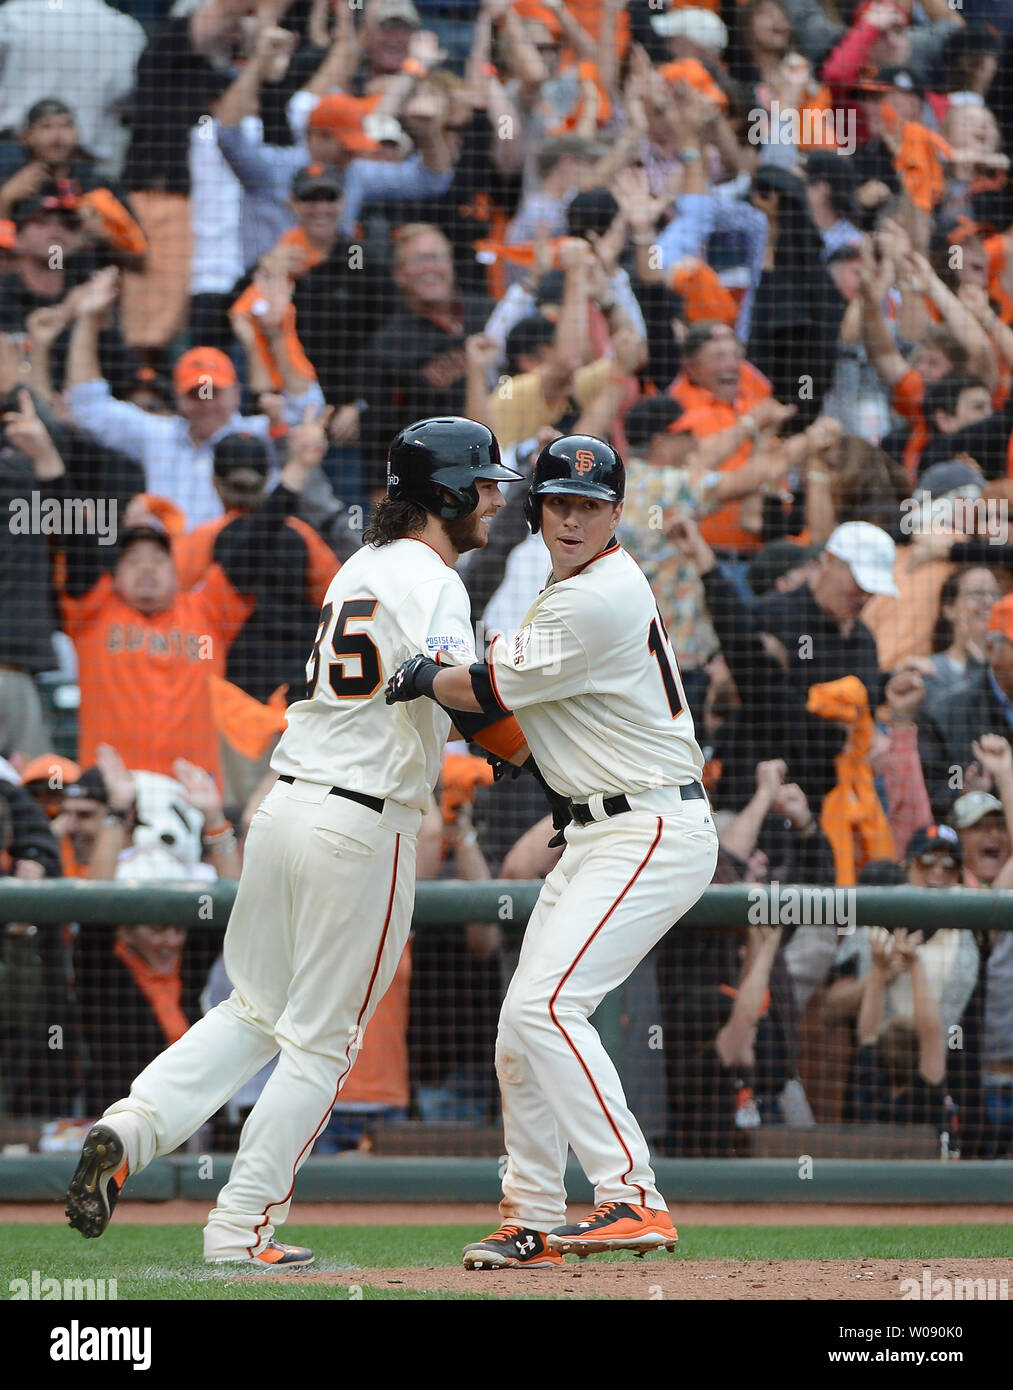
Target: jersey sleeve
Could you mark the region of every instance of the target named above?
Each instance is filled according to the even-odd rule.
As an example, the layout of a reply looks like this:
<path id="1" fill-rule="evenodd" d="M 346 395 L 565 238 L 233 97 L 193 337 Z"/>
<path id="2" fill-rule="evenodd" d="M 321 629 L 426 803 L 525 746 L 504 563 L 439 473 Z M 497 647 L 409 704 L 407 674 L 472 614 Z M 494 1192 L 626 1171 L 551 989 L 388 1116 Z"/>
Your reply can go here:
<path id="1" fill-rule="evenodd" d="M 571 604 L 546 602 L 540 605 L 531 621 L 510 638 L 497 637 L 489 651 L 488 662 L 491 685 L 504 710 L 516 710 L 538 703 L 545 703 L 593 692 L 592 664 L 607 653 L 607 634 L 595 623 L 579 621 L 580 615 Z"/>
<path id="2" fill-rule="evenodd" d="M 447 576 L 425 582 L 408 595 L 401 607 L 398 618 L 408 646 L 412 652 L 420 652 L 444 665 L 470 665 L 477 660 L 471 624 L 470 602 L 464 586 L 456 572 L 448 569 Z"/>

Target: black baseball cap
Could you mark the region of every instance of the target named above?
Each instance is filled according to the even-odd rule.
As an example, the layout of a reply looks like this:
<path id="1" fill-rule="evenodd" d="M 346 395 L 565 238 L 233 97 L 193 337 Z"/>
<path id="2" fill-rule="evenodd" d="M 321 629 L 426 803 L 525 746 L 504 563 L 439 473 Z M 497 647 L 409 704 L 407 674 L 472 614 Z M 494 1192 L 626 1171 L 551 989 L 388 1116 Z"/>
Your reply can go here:
<path id="1" fill-rule="evenodd" d="M 618 203 L 609 188 L 598 187 L 578 193 L 567 208 L 567 234 L 572 237 L 586 237 L 590 231 L 602 236 L 608 231 L 619 211 Z"/>
<path id="2" fill-rule="evenodd" d="M 50 97 L 39 100 L 28 109 L 24 119 L 24 126 L 26 130 L 39 121 L 54 115 L 64 115 L 76 119 L 74 111 L 65 103 L 54 97 Z"/>
<path id="3" fill-rule="evenodd" d="M 133 373 L 130 390 L 146 389 L 155 392 L 167 405 L 175 406 L 175 396 L 171 378 L 150 366 L 141 366 Z"/>
<path id="4" fill-rule="evenodd" d="M 302 168 L 294 176 L 291 187 L 291 197 L 296 200 L 309 200 L 324 197 L 336 200 L 341 197 L 343 186 L 341 175 L 333 168 L 320 163 L 313 163 Z"/>
<path id="5" fill-rule="evenodd" d="M 933 824 L 915 831 L 908 844 L 905 856 L 906 863 L 929 854 L 947 854 L 953 856 L 959 863 L 963 862 L 961 842 L 956 831 L 948 825 Z"/>
<path id="6" fill-rule="evenodd" d="M 656 435 L 668 433 L 671 427 L 684 413 L 680 403 L 665 393 L 639 401 L 627 414 L 623 426 L 627 441 L 631 448 L 641 448 L 649 444 Z"/>
<path id="7" fill-rule="evenodd" d="M 65 788 L 64 793 L 65 797 L 73 799 L 91 799 L 104 804 L 108 802 L 108 792 L 101 773 L 96 765 L 84 770 L 78 780 Z"/>
<path id="8" fill-rule="evenodd" d="M 270 466 L 270 460 L 266 444 L 260 437 L 247 431 L 241 431 L 227 435 L 216 443 L 213 448 L 213 468 L 216 476 L 223 477 L 238 469 L 250 469 L 266 477 Z"/>
<path id="9" fill-rule="evenodd" d="M 69 181 L 58 183 L 52 181 L 43 185 L 34 196 L 20 201 L 11 211 L 11 218 L 19 229 L 34 218 L 54 214 L 59 214 L 76 223 L 79 219 L 79 186 Z"/>
<path id="10" fill-rule="evenodd" d="M 143 523 L 125 529 L 119 539 L 118 551 L 120 560 L 132 545 L 139 541 L 152 541 L 160 545 L 167 553 L 171 554 L 172 544 L 169 532 L 156 517 L 152 516 Z"/>
<path id="11" fill-rule="evenodd" d="M 903 66 L 888 66 L 879 70 L 874 79 L 874 84 L 881 84 L 884 89 L 892 89 L 910 94 L 924 99 L 925 92 L 924 87 L 920 80 L 910 68 Z"/>
<path id="12" fill-rule="evenodd" d="M 749 562 L 747 570 L 747 581 L 754 594 L 758 597 L 774 589 L 778 579 L 817 557 L 824 548 L 819 544 L 799 545 L 786 539 L 767 543 Z"/>

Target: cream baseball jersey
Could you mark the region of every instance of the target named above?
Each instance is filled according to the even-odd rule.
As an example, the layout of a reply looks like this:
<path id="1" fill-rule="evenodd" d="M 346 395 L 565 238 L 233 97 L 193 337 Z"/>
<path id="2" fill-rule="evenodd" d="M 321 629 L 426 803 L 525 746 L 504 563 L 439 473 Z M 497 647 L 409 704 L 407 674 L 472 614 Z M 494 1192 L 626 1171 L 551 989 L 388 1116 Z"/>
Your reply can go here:
<path id="1" fill-rule="evenodd" d="M 605 550 L 569 579 L 550 584 L 536 599 L 514 639 L 498 637 L 488 652 L 490 679 L 500 704 L 514 712 L 542 774 L 554 789 L 580 802 L 595 794 L 632 794 L 700 779 L 703 763 L 680 679 L 677 663 L 648 582 L 635 561 L 613 540 Z"/>
<path id="2" fill-rule="evenodd" d="M 270 762 L 273 769 L 283 775 L 338 786 L 395 801 L 424 812 L 438 773 L 451 720 L 435 702 L 424 699 L 388 707 L 384 697 L 386 682 L 402 662 L 419 651 L 446 664 L 472 664 L 476 659 L 470 621 L 470 601 L 460 576 L 425 542 L 404 538 L 376 548 L 365 546 L 344 564 L 327 590 L 314 647 L 307 665 L 308 697 L 288 709 L 288 725 Z"/>

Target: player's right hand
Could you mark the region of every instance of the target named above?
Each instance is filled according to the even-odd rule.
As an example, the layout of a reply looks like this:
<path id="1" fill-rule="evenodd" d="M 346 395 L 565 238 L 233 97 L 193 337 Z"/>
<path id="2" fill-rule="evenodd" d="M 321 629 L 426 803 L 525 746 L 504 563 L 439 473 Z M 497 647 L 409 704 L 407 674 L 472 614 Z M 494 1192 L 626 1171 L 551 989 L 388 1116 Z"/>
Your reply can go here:
<path id="1" fill-rule="evenodd" d="M 403 663 L 386 684 L 385 700 L 388 705 L 400 702 L 407 702 L 423 696 L 432 694 L 433 682 L 440 669 L 438 663 L 422 654 L 418 653 Z"/>

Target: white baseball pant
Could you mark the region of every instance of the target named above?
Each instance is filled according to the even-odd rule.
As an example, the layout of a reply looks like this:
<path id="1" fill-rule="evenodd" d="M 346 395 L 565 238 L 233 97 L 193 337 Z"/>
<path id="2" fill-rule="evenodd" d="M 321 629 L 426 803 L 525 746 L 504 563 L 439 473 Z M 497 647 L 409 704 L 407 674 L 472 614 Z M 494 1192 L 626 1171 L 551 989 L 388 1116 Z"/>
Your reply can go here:
<path id="1" fill-rule="evenodd" d="M 625 1100 L 619 1076 L 589 1018 L 607 993 L 621 985 L 644 956 L 704 892 L 715 870 L 718 842 L 706 799 L 680 802 L 670 815 L 633 811 L 582 827 L 570 824 L 564 856 L 545 881 L 527 928 L 517 967 L 501 1010 L 496 1053 L 508 1158 L 500 1210 L 502 1218 L 544 1232 L 566 1221 L 564 1174 L 568 1142 L 594 1188 L 596 1204 L 611 1199 L 662 1210 L 667 1207 L 655 1184 L 647 1143 Z"/>
<path id="2" fill-rule="evenodd" d="M 104 1116 L 124 1142 L 131 1174 L 182 1144 L 280 1049 L 281 1057 L 244 1126 L 230 1176 L 204 1229 L 206 1258 L 241 1257 L 259 1251 L 287 1216 L 296 1175 L 326 1123 L 357 1051 L 362 1032 L 391 981 L 409 935 L 414 900 L 417 812 L 387 802 L 382 816 L 313 782 L 277 783 L 253 818 L 245 849 L 244 868 L 225 939 L 225 964 L 234 992 L 149 1065 L 134 1081 L 129 1097 L 109 1107 Z"/>

